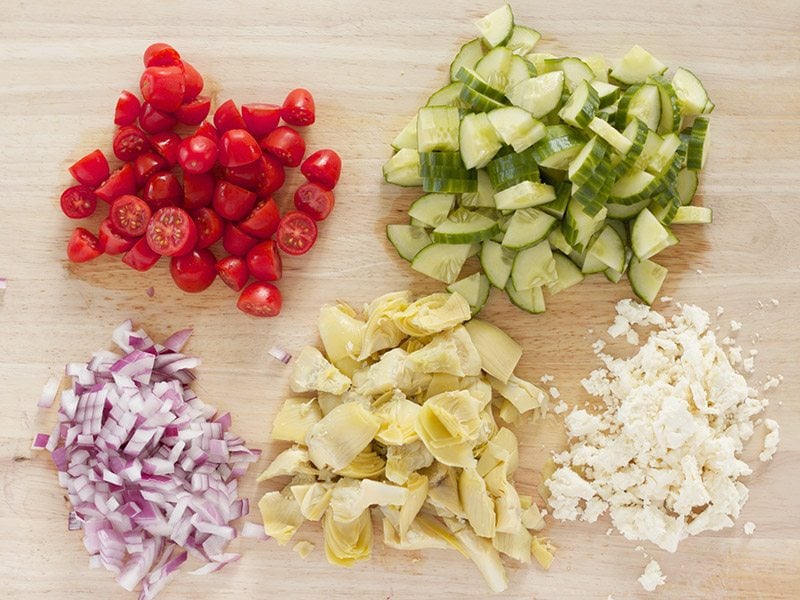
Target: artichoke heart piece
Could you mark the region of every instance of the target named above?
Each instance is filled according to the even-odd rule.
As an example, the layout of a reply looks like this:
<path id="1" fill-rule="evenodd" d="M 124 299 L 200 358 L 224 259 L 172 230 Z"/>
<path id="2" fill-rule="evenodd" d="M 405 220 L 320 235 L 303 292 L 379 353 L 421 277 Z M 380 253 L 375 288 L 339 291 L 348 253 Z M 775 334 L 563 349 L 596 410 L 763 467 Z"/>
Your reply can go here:
<path id="1" fill-rule="evenodd" d="M 348 402 L 338 406 L 310 428 L 306 438 L 306 443 L 311 460 L 319 469 L 329 465 L 333 470 L 341 470 L 351 463 L 369 444 L 380 427 L 380 420 L 359 402 Z"/>
<path id="2" fill-rule="evenodd" d="M 333 485 L 315 482 L 310 484 L 292 485 L 290 490 L 295 499 L 298 503 L 302 514 L 305 519 L 312 521 L 318 521 L 321 519 L 329 505 L 333 490 Z"/>
<path id="3" fill-rule="evenodd" d="M 320 392 L 318 395 L 317 400 L 321 413 L 324 416 L 331 412 L 336 407 L 342 404 L 345 396 L 336 394 L 332 394 L 324 392 Z"/>
<path id="4" fill-rule="evenodd" d="M 546 540 L 541 539 L 533 535 L 532 540 L 531 551 L 534 557 L 545 570 L 549 569 L 552 563 L 554 550 L 553 546 Z"/>
<path id="5" fill-rule="evenodd" d="M 481 358 L 482 370 L 503 382 L 507 382 L 515 369 L 522 355 L 521 346 L 504 332 L 495 326 L 485 321 L 478 319 L 471 319 L 465 326 Z"/>
<path id="6" fill-rule="evenodd" d="M 427 497 L 428 493 L 428 480 L 425 476 L 414 473 L 408 478 L 406 486 L 407 492 L 407 497 L 400 509 L 399 528 L 401 537 L 405 538 L 413 521 L 415 520 Z"/>
<path id="7" fill-rule="evenodd" d="M 533 409 L 543 408 L 547 406 L 548 395 L 542 390 L 533 384 L 525 380 L 519 378 L 515 375 L 511 374 L 506 382 L 504 382 L 494 377 L 489 377 L 490 384 L 501 396 L 511 402 L 521 415 Z"/>
<path id="8" fill-rule="evenodd" d="M 351 463 L 344 468 L 336 471 L 336 474 L 355 479 L 363 479 L 367 478 L 374 479 L 383 475 L 386 463 L 383 458 L 377 455 L 372 448 L 367 448 L 356 456 Z"/>
<path id="9" fill-rule="evenodd" d="M 353 376 L 353 383 L 356 393 L 365 396 L 378 396 L 396 389 L 407 395 L 411 395 L 425 388 L 430 380 L 430 376 L 418 370 L 414 370 L 413 365 L 409 363 L 406 351 L 401 348 L 396 348 L 384 353 L 376 363 L 355 372 Z"/>
<path id="10" fill-rule="evenodd" d="M 280 545 L 284 545 L 292 538 L 303 522 L 304 518 L 299 505 L 294 497 L 288 497 L 280 492 L 275 491 L 266 493 L 261 499 L 258 504 L 264 526 L 265 533 L 275 539 Z"/>
<path id="11" fill-rule="evenodd" d="M 482 537 L 491 538 L 495 535 L 496 519 L 494 503 L 488 492 L 485 482 L 475 469 L 466 468 L 461 471 L 458 481 L 459 496 L 468 520 L 475 533 Z"/>
<path id="12" fill-rule="evenodd" d="M 307 450 L 296 445 L 281 452 L 259 476 L 256 481 L 261 482 L 277 477 L 284 476 L 293 476 L 299 474 L 315 475 L 317 472 L 309 461 L 309 455 Z"/>
<path id="13" fill-rule="evenodd" d="M 541 531 L 545 526 L 545 520 L 540 508 L 534 503 L 532 501 L 528 507 L 523 507 L 522 522 L 523 526 L 530 530 Z"/>
<path id="14" fill-rule="evenodd" d="M 384 514 L 383 524 L 384 538 L 384 543 L 389 547 L 402 550 L 418 550 L 430 548 L 446 549 L 453 548 L 465 555 L 461 545 L 447 527 L 433 516 L 422 513 L 417 516 L 411 524 L 405 536 L 401 536 L 399 532 L 399 525 L 400 513 L 395 507 L 381 508 Z"/>
<path id="15" fill-rule="evenodd" d="M 453 517 L 461 519 L 466 518 L 466 514 L 459 494 L 458 477 L 455 469 L 448 467 L 446 475 L 435 485 L 430 485 L 428 493 L 428 501 L 438 515 L 444 517 Z"/>
<path id="16" fill-rule="evenodd" d="M 426 391 L 426 399 L 430 398 L 444 392 L 458 389 L 462 389 L 461 380 L 459 377 L 445 373 L 433 373 Z"/>
<path id="17" fill-rule="evenodd" d="M 501 464 L 506 464 L 504 476 L 510 476 L 517 469 L 519 462 L 518 441 L 515 435 L 508 428 L 503 427 L 492 437 L 478 462 L 477 469 L 479 474 L 484 477 Z"/>
<path id="18" fill-rule="evenodd" d="M 311 391 L 317 391 L 335 394 L 342 394 L 350 387 L 351 381 L 325 358 L 319 350 L 311 346 L 307 346 L 300 353 L 294 363 L 290 380 L 291 389 L 296 393 Z"/>
<path id="19" fill-rule="evenodd" d="M 493 470 L 486 478 L 488 488 L 494 498 L 494 505 L 496 517 L 496 532 L 514 533 L 521 527 L 522 509 L 518 493 L 512 483 L 505 478 L 504 474 L 505 468 L 501 465 Z M 493 477 L 494 473 L 498 473 L 498 477 Z"/>
<path id="20" fill-rule="evenodd" d="M 490 540 L 477 536 L 469 527 L 464 527 L 452 519 L 445 519 L 445 522 L 461 545 L 467 556 L 471 559 L 483 576 L 492 592 L 499 593 L 507 589 L 508 585 L 507 576 L 498 552 L 493 546 Z"/>
<path id="21" fill-rule="evenodd" d="M 471 316 L 471 310 L 466 300 L 459 294 L 436 293 L 419 299 L 411 304 L 404 310 L 395 315 L 395 322 L 401 331 L 413 337 L 420 337 L 441 332 L 469 320 Z"/>
<path id="22" fill-rule="evenodd" d="M 381 425 L 375 437 L 380 443 L 389 446 L 400 446 L 411 444 L 419 439 L 415 429 L 415 425 L 420 409 L 420 405 L 403 397 L 396 397 L 375 408 L 374 414 L 381 419 Z"/>
<path id="23" fill-rule="evenodd" d="M 413 369 L 425 373 L 442 373 L 460 377 L 480 375 L 481 367 L 481 359 L 469 335 L 462 326 L 458 326 L 453 329 L 437 335 L 425 346 L 409 355 L 408 359 Z"/>
<path id="24" fill-rule="evenodd" d="M 354 371 L 358 368 L 359 364 L 356 358 L 360 353 L 362 340 L 366 326 L 365 322 L 355 317 L 353 310 L 348 306 L 340 304 L 335 306 L 327 305 L 320 310 L 318 325 L 320 335 L 326 354 L 331 362 L 341 371 L 351 377 Z"/>
<path id="25" fill-rule="evenodd" d="M 420 438 L 434 457 L 446 465 L 458 467 L 472 467 L 475 463 L 473 449 L 482 425 L 479 402 L 467 392 L 461 391 L 445 392 L 427 400 L 420 410 L 416 424 L 416 430 Z"/>
<path id="26" fill-rule="evenodd" d="M 304 444 L 308 429 L 322 418 L 322 413 L 315 399 L 301 398 L 289 398 L 284 403 L 274 421 L 271 433 L 272 439 L 288 441 Z"/>
<path id="27" fill-rule="evenodd" d="M 498 415 L 503 422 L 511 424 L 519 424 L 521 417 L 521 415 L 517 408 L 507 399 L 502 399 L 499 404 Z"/>
<path id="28" fill-rule="evenodd" d="M 500 552 L 522 563 L 530 563 L 531 557 L 533 538 L 529 531 L 518 522 L 516 528 L 511 532 L 505 532 L 497 531 L 492 540 L 493 546 Z"/>
<path id="29" fill-rule="evenodd" d="M 314 544 L 304 540 L 302 541 L 298 541 L 293 547 L 293 551 L 295 552 L 303 559 L 307 558 L 315 548 Z"/>
<path id="30" fill-rule="evenodd" d="M 355 480 L 347 478 L 342 478 L 334 486 L 330 504 L 333 519 L 339 522 L 350 522 L 355 520 L 371 506 L 402 506 L 408 498 L 408 489 L 399 486 L 370 480 Z"/>
<path id="31" fill-rule="evenodd" d="M 390 348 L 396 347 L 405 339 L 406 335 L 395 323 L 396 315 L 402 313 L 409 305 L 412 297 L 408 291 L 387 294 L 376 299 L 367 307 L 367 320 L 361 344 L 361 350 L 358 356 L 358 360 L 364 360 L 376 352 Z"/>
<path id="32" fill-rule="evenodd" d="M 349 567 L 358 561 L 369 559 L 372 550 L 373 536 L 372 523 L 369 510 L 365 510 L 355 520 L 345 523 L 334 520 L 332 510 L 328 510 L 323 518 L 323 532 L 326 556 L 331 564 Z"/>

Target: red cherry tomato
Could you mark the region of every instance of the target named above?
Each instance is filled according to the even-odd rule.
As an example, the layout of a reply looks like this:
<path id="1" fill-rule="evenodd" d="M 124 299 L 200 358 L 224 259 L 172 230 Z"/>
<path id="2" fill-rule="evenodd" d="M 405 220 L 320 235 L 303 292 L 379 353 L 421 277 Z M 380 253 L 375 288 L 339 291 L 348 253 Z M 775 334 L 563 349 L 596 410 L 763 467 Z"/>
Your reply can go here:
<path id="1" fill-rule="evenodd" d="M 193 211 L 211 204 L 216 181 L 214 175 L 210 173 L 193 174 L 189 173 L 184 173 L 183 178 L 184 208 L 189 211 Z"/>
<path id="2" fill-rule="evenodd" d="M 183 191 L 177 177 L 172 172 L 160 172 L 150 176 L 144 186 L 142 193 L 142 197 L 150 206 L 154 210 L 168 206 L 181 206 L 183 203 Z"/>
<path id="3" fill-rule="evenodd" d="M 93 188 L 97 186 L 109 177 L 109 165 L 107 160 L 101 150 L 96 149 L 73 164 L 69 169 L 73 177 L 80 183 Z"/>
<path id="4" fill-rule="evenodd" d="M 138 271 L 147 271 L 155 265 L 161 257 L 161 255 L 153 251 L 148 244 L 146 237 L 141 237 L 136 241 L 131 249 L 127 251 L 123 257 L 122 262 Z"/>
<path id="5" fill-rule="evenodd" d="M 260 282 L 254 282 L 247 286 L 241 293 L 236 306 L 242 311 L 250 315 L 258 317 L 271 317 L 276 316 L 280 313 L 282 302 L 282 298 L 279 289 L 274 285 L 270 283 Z"/>
<path id="6" fill-rule="evenodd" d="M 197 97 L 181 105 L 177 110 L 175 114 L 179 122 L 186 125 L 198 125 L 207 117 L 210 111 L 211 101 L 209 97 L 205 96 L 197 96 Z"/>
<path id="7" fill-rule="evenodd" d="M 211 251 L 207 249 L 193 251 L 185 255 L 172 257 L 170 263 L 170 273 L 177 286 L 182 290 L 189 293 L 200 293 L 209 287 L 215 279 L 217 274 L 216 267 L 216 259 Z"/>
<path id="8" fill-rule="evenodd" d="M 67 244 L 67 255 L 70 261 L 78 263 L 88 261 L 94 259 L 102 253 L 98 238 L 93 234 L 84 228 L 78 227 L 73 232 Z"/>
<path id="9" fill-rule="evenodd" d="M 153 148 L 166 162 L 169 168 L 177 164 L 181 138 L 178 134 L 170 131 L 166 131 L 150 135 L 150 144 Z"/>
<path id="10" fill-rule="evenodd" d="M 61 208 L 65 215 L 70 218 L 77 219 L 89 217 L 94 213 L 97 203 L 97 197 L 93 190 L 87 186 L 81 185 L 77 185 L 66 189 L 62 194 L 60 198 L 60 202 Z"/>
<path id="11" fill-rule="evenodd" d="M 174 112 L 182 104 L 185 90 L 185 81 L 184 70 L 178 66 L 152 66 L 145 69 L 140 78 L 140 87 L 144 100 L 152 105 L 156 109 L 167 112 Z"/>
<path id="12" fill-rule="evenodd" d="M 138 197 L 133 195 L 123 195 L 116 199 L 112 204 L 109 216 L 114 227 L 119 233 L 129 237 L 138 237 L 144 234 L 147 228 L 148 223 L 152 215 L 152 211 L 149 205 L 145 201 Z"/>
<path id="13" fill-rule="evenodd" d="M 204 173 L 210 171 L 216 163 L 218 152 L 216 142 L 208 137 L 195 135 L 182 140 L 179 150 L 178 159 L 181 166 L 186 172 L 194 174 Z"/>
<path id="14" fill-rule="evenodd" d="M 98 234 L 99 246 L 102 251 L 109 255 L 117 255 L 126 252 L 132 248 L 137 239 L 128 238 L 122 235 L 115 230 L 109 218 L 102 220 L 100 225 Z"/>
<path id="15" fill-rule="evenodd" d="M 280 220 L 279 210 L 275 201 L 270 197 L 259 201 L 248 216 L 242 221 L 238 225 L 241 230 L 246 233 L 260 239 L 265 239 L 271 237 L 277 230 Z"/>
<path id="16" fill-rule="evenodd" d="M 192 216 L 196 225 L 198 238 L 196 248 L 202 249 L 211 246 L 222 237 L 224 227 L 222 219 L 211 209 L 207 207 L 203 207 L 194 212 Z"/>
<path id="17" fill-rule="evenodd" d="M 233 100 L 229 99 L 220 105 L 216 110 L 213 117 L 214 123 L 219 133 L 221 134 L 230 129 L 245 129 L 246 125 L 239 110 Z"/>
<path id="18" fill-rule="evenodd" d="M 266 197 L 270 195 L 281 188 L 285 182 L 286 177 L 284 168 L 280 162 L 275 158 L 267 154 L 263 155 L 264 171 L 264 176 L 263 180 L 256 191 L 259 197 Z"/>
<path id="19" fill-rule="evenodd" d="M 299 186 L 294 195 L 294 202 L 297 209 L 307 214 L 316 221 L 324 220 L 330 213 L 334 206 L 334 195 L 332 191 L 315 183 L 310 182 Z"/>
<path id="20" fill-rule="evenodd" d="M 155 153 L 151 152 L 147 152 L 138 156 L 133 163 L 134 171 L 137 183 L 140 187 L 153 175 L 168 168 L 166 161 L 162 157 Z"/>
<path id="21" fill-rule="evenodd" d="M 241 113 L 247 129 L 254 137 L 261 138 L 276 128 L 279 124 L 281 113 L 281 107 L 273 104 L 255 103 L 242 105 L 241 109 Z"/>
<path id="22" fill-rule="evenodd" d="M 255 279 L 263 281 L 275 281 L 280 279 L 282 275 L 282 261 L 276 243 L 272 240 L 268 240 L 255 245 L 248 253 L 246 259 L 247 265 L 250 273 Z"/>
<path id="23" fill-rule="evenodd" d="M 112 146 L 114 155 L 119 159 L 127 162 L 135 160 L 138 156 L 150 149 L 150 144 L 144 132 L 136 126 L 130 125 L 119 128 L 113 138 Z"/>
<path id="24" fill-rule="evenodd" d="M 307 89 L 299 88 L 291 91 L 285 99 L 282 108 L 281 115 L 284 121 L 292 125 L 299 126 L 307 126 L 315 123 L 315 106 L 313 98 L 311 94 Z"/>
<path id="25" fill-rule="evenodd" d="M 236 167 L 229 167 L 224 169 L 222 174 L 225 179 L 230 182 L 255 192 L 263 183 L 266 176 L 266 167 L 262 156 L 249 164 Z"/>
<path id="26" fill-rule="evenodd" d="M 166 207 L 158 210 L 154 213 L 147 227 L 146 234 L 147 241 L 153 251 L 165 256 L 178 256 L 187 253 L 193 249 L 197 240 L 197 230 L 194 222 L 188 213 L 181 208 L 173 207 Z"/>
<path id="27" fill-rule="evenodd" d="M 177 123 L 177 117 L 172 113 L 160 110 L 147 102 L 143 102 L 139 114 L 139 124 L 142 130 L 148 133 L 157 133 L 163 131 L 171 130 Z"/>
<path id="28" fill-rule="evenodd" d="M 302 255 L 309 251 L 316 241 L 318 232 L 316 224 L 309 216 L 302 212 L 296 211 L 287 212 L 280 221 L 277 233 L 277 242 L 280 250 L 290 255 Z"/>
<path id="29" fill-rule="evenodd" d="M 261 148 L 265 150 L 277 158 L 283 165 L 293 167 L 300 165 L 305 151 L 305 142 L 297 131 L 287 126 L 281 126 L 275 129 L 262 139 L 261 144 Z"/>
<path id="30" fill-rule="evenodd" d="M 249 132 L 243 129 L 230 129 L 222 134 L 219 144 L 219 162 L 224 167 L 239 167 L 250 164 L 259 159 L 263 155 L 258 143 Z"/>
<path id="31" fill-rule="evenodd" d="M 207 121 L 202 123 L 194 133 L 195 136 L 202 136 L 211 139 L 216 143 L 219 141 L 219 133 L 213 124 Z"/>
<path id="32" fill-rule="evenodd" d="M 250 249 L 258 243 L 258 239 L 245 233 L 233 223 L 226 223 L 223 237 L 223 247 L 228 254 L 241 257 L 245 256 Z"/>
<path id="33" fill-rule="evenodd" d="M 341 160 L 339 156 L 335 151 L 328 149 L 322 149 L 310 155 L 301 165 L 301 172 L 309 181 L 314 182 L 330 190 L 335 187 L 339 179 L 341 171 Z"/>
<path id="34" fill-rule="evenodd" d="M 247 215 L 253 208 L 257 200 L 256 194 L 244 188 L 223 180 L 217 182 L 214 193 L 213 202 L 213 208 L 220 216 L 228 220 L 236 221 Z"/>
<path id="35" fill-rule="evenodd" d="M 202 75 L 189 62 L 182 61 L 185 80 L 185 90 L 183 98 L 183 103 L 188 103 L 195 99 L 201 92 L 204 86 L 204 81 Z"/>
<path id="36" fill-rule="evenodd" d="M 116 125 L 123 126 L 130 125 L 134 123 L 138 117 L 141 103 L 137 96 L 126 90 L 122 90 L 116 104 L 114 122 Z"/>
<path id="37" fill-rule="evenodd" d="M 136 181 L 136 177 L 132 163 L 126 163 L 119 169 L 110 174 L 107 180 L 94 190 L 95 194 L 104 201 L 110 203 L 119 196 L 126 194 L 134 194 L 137 188 Z"/>
<path id="38" fill-rule="evenodd" d="M 146 49 L 143 56 L 143 60 L 145 67 L 160 66 L 181 65 L 181 60 L 180 55 L 171 45 L 164 43 L 154 43 Z"/>
<path id="39" fill-rule="evenodd" d="M 238 257 L 230 256 L 219 260 L 216 265 L 216 269 L 219 276 L 226 285 L 235 291 L 239 291 L 244 287 L 248 280 L 250 275 L 245 261 Z"/>

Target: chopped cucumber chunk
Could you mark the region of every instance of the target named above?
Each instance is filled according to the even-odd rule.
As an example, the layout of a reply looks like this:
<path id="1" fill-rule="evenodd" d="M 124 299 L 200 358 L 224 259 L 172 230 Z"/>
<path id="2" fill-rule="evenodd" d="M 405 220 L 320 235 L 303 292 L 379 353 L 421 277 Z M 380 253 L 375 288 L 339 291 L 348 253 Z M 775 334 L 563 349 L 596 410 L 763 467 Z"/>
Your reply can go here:
<path id="1" fill-rule="evenodd" d="M 445 244 L 433 243 L 418 252 L 411 263 L 413 269 L 432 278 L 447 284 L 451 284 L 456 281 L 468 257 L 473 249 L 471 244 Z"/>
<path id="2" fill-rule="evenodd" d="M 527 290 L 517 291 L 512 285 L 508 285 L 505 290 L 510 301 L 516 306 L 527 312 L 534 314 L 540 314 L 545 312 L 546 308 L 542 286 L 535 286 Z"/>
<path id="3" fill-rule="evenodd" d="M 396 224 L 388 224 L 386 230 L 387 238 L 403 259 L 410 261 L 425 247 L 431 244 L 431 238 L 424 228 L 410 225 Z"/>
<path id="4" fill-rule="evenodd" d="M 655 301 L 666 277 L 668 272 L 666 268 L 650 260 L 640 260 L 634 256 L 632 257 L 628 271 L 628 278 L 634 292 L 641 300 L 650 306 Z"/>
<path id="5" fill-rule="evenodd" d="M 438 225 L 431 233 L 431 238 L 434 242 L 450 244 L 471 244 L 492 238 L 500 230 L 498 222 L 476 211 L 460 208 L 450 214 L 448 218 Z"/>
<path id="6" fill-rule="evenodd" d="M 680 206 L 677 210 L 675 215 L 672 220 L 672 224 L 708 224 L 712 223 L 712 208 L 696 206 Z"/>
<path id="7" fill-rule="evenodd" d="M 496 193 L 494 197 L 496 207 L 500 210 L 514 210 L 527 208 L 547 203 L 556 199 L 555 189 L 550 185 L 538 182 L 526 181 L 520 183 Z"/>
<path id="8" fill-rule="evenodd" d="M 490 240 L 483 242 L 480 255 L 481 266 L 489 281 L 493 286 L 501 289 L 505 288 L 511 273 L 515 252 L 504 247 L 500 244 Z"/>
<path id="9" fill-rule="evenodd" d="M 383 165 L 383 174 L 386 182 L 400 186 L 407 187 L 412 187 L 422 185 L 422 180 L 419 174 L 419 154 L 416 149 L 402 148 Z"/>
<path id="10" fill-rule="evenodd" d="M 514 25 L 514 18 L 510 5 L 506 4 L 476 22 L 475 24 L 484 42 L 489 48 L 493 48 L 509 41 L 513 33 Z"/>
<path id="11" fill-rule="evenodd" d="M 465 115 L 461 123 L 459 144 L 463 162 L 466 169 L 484 168 L 500 149 L 502 145 L 486 113 L 473 113 Z"/>
<path id="12" fill-rule="evenodd" d="M 523 57 L 530 53 L 541 38 L 541 34 L 537 31 L 528 27 L 518 25 L 514 25 L 511 36 L 506 45 L 514 54 Z"/>
<path id="13" fill-rule="evenodd" d="M 468 303 L 473 316 L 479 312 L 487 302 L 490 291 L 490 285 L 486 276 L 480 273 L 474 273 L 474 274 L 455 282 L 447 287 L 448 292 L 460 294 Z"/>
<path id="14" fill-rule="evenodd" d="M 564 86 L 564 74 L 561 70 L 527 79 L 517 84 L 505 93 L 512 104 L 528 111 L 536 118 L 541 118 L 553 111 L 559 104 Z"/>
<path id="15" fill-rule="evenodd" d="M 640 46 L 634 45 L 623 57 L 620 62 L 610 73 L 611 77 L 623 83 L 630 84 L 635 84 L 644 82 L 649 76 L 662 74 L 668 69 L 665 65 Z"/>
<path id="16" fill-rule="evenodd" d="M 436 227 L 446 220 L 455 203 L 456 198 L 454 194 L 444 194 L 430 193 L 421 197 L 410 206 L 408 213 L 410 217 L 424 224 L 429 227 Z"/>
<path id="17" fill-rule="evenodd" d="M 435 106 L 437 107 L 424 107 L 419 110 L 417 117 L 417 143 L 419 152 L 446 151 L 459 151 L 459 129 L 460 119 L 459 110 L 454 107 Z"/>
<path id="18" fill-rule="evenodd" d="M 462 46 L 452 63 L 450 67 L 450 77 L 451 81 L 458 81 L 456 75 L 462 67 L 469 69 L 474 69 L 479 60 L 483 57 L 483 47 L 481 39 L 475 39 Z"/>

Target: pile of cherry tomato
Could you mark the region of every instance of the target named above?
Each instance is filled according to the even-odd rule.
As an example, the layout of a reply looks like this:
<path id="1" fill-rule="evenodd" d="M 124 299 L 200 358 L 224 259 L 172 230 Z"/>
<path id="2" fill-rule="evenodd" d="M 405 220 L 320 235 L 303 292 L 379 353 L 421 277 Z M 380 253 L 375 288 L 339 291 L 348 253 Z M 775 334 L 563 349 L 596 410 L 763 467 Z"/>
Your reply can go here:
<path id="1" fill-rule="evenodd" d="M 314 245 L 318 232 L 317 222 L 325 219 L 334 207 L 333 190 L 340 176 L 341 159 L 334 151 L 324 148 L 304 158 L 307 146 L 296 127 L 307 127 L 315 122 L 315 104 L 310 92 L 302 88 L 291 91 L 281 105 L 255 103 L 242 105 L 241 112 L 232 99 L 221 103 L 213 114 L 213 124 L 206 120 L 211 110 L 211 99 L 201 94 L 204 84 L 201 74 L 168 44 L 158 43 L 146 48 L 140 84 L 141 97 L 124 90 L 117 101 L 114 122 L 118 127 L 113 139 L 113 154 L 123 164 L 112 172 L 105 154 L 99 148 L 80 159 L 68 169 L 79 184 L 66 189 L 61 196 L 62 211 L 71 219 L 87 218 L 95 212 L 99 201 L 107 203 L 109 211 L 96 234 L 77 226 L 67 245 L 69 260 L 82 263 L 103 254 L 122 255 L 122 262 L 139 271 L 150 270 L 162 256 L 169 257 L 171 274 L 178 287 L 187 292 L 202 292 L 218 277 L 239 294 L 238 308 L 254 316 L 276 316 L 281 310 L 281 291 L 272 283 L 282 276 L 281 254 L 302 255 Z M 286 168 L 299 167 L 308 181 L 294 192 L 294 209 L 282 215 L 272 195 L 284 185 Z M 181 136 L 176 129 L 191 132 Z"/>

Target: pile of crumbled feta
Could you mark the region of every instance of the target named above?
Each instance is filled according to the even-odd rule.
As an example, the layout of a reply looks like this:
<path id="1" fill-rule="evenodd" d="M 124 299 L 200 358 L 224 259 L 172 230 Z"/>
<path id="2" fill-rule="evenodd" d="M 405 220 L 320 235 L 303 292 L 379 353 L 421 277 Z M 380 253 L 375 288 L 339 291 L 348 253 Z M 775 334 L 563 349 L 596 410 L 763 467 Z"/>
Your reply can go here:
<path id="1" fill-rule="evenodd" d="M 594 346 L 605 367 L 594 371 L 582 384 L 591 395 L 601 398 L 606 405 L 598 415 L 576 408 L 565 418 L 570 448 L 554 457 L 557 469 L 547 483 L 554 517 L 564 520 L 582 519 L 591 523 L 608 510 L 615 527 L 629 540 L 648 540 L 673 553 L 681 540 L 704 531 L 731 528 L 747 498 L 749 490 L 738 480 L 752 471 L 739 457 L 747 440 L 754 434 L 753 418 L 767 406 L 732 365 L 711 329 L 709 315 L 696 305 L 678 305 L 680 311 L 668 321 L 649 308 L 627 300 L 617 306 L 618 317 L 609 332 L 613 337 L 624 336 L 630 341 L 639 340 L 631 332 L 630 323 L 656 327 L 636 355 L 626 360 L 604 354 L 602 342 Z M 767 447 L 761 458 L 771 457 L 777 444 L 778 427 L 770 420 Z M 653 571 L 647 579 L 648 588 L 657 577 Z"/>

